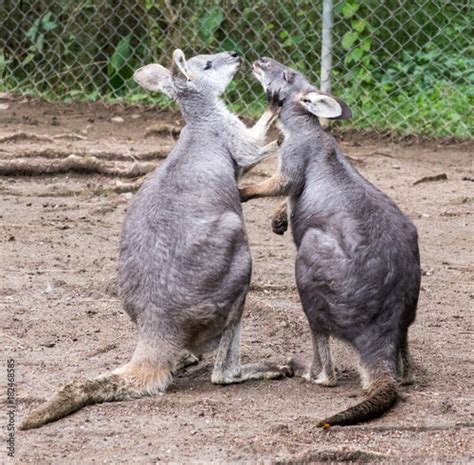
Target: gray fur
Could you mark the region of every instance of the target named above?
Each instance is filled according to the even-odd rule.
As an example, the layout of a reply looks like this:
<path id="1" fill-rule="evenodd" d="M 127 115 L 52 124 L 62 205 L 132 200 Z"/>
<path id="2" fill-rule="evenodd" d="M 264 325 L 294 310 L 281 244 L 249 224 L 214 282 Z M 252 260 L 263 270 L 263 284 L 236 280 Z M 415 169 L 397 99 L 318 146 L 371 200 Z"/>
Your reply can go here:
<path id="1" fill-rule="evenodd" d="M 266 149 L 261 150 L 267 129 L 274 116 L 268 111 L 252 129 L 246 128 L 240 120 L 228 110 L 219 96 L 233 77 L 240 60 L 227 52 L 214 55 L 200 55 L 179 66 L 175 76 L 172 70 L 167 85 L 168 93 L 177 99 L 186 121 L 178 143 L 161 167 L 149 178 L 134 198 L 124 223 L 120 256 L 120 287 L 125 309 L 133 320 L 137 322 L 140 340 L 145 340 L 154 357 L 163 357 L 163 347 L 170 351 L 170 356 L 184 349 L 199 353 L 212 349 L 221 341 L 213 377 L 217 381 L 216 370 L 229 381 L 225 371 L 229 369 L 235 379 L 240 376 L 240 356 L 236 354 L 239 344 L 239 325 L 251 273 L 251 259 L 236 180 L 240 172 L 259 161 L 266 153 Z M 178 72 L 186 65 L 186 80 Z M 138 80 L 143 69 L 137 72 Z"/>
<path id="2" fill-rule="evenodd" d="M 293 236 L 297 248 L 296 267 L 296 281 L 304 310 L 308 318 L 313 336 L 314 359 L 310 377 L 318 382 L 332 379 L 332 365 L 329 350 L 328 336 L 334 336 L 350 343 L 359 353 L 363 369 L 367 375 L 367 388 L 378 383 L 387 385 L 396 377 L 399 359 L 405 374 L 411 377 L 407 338 L 408 329 L 415 319 L 421 277 L 417 232 L 411 220 L 399 210 L 392 200 L 360 175 L 345 158 L 332 136 L 323 131 L 315 115 L 319 112 L 305 96 L 319 92 L 303 75 L 273 60 L 264 58 L 254 65 L 254 73 L 266 89 L 278 93 L 283 100 L 279 123 L 285 136 L 281 149 L 280 173 L 264 187 L 252 186 L 241 191 L 243 199 L 268 195 L 287 195 Z M 350 109 L 339 99 L 327 96 L 337 102 L 331 109 L 340 107 L 339 118 L 351 117 Z M 393 403 L 393 390 L 390 386 L 386 406 Z"/>
<path id="3" fill-rule="evenodd" d="M 187 62 L 182 52 L 178 50 L 173 53 L 173 65 L 171 70 L 155 64 L 139 69 L 135 75 L 136 81 L 148 89 L 163 91 L 179 103 L 186 122 L 176 146 L 164 162 L 143 185 L 130 204 L 124 223 L 120 246 L 119 273 L 120 292 L 125 310 L 137 325 L 138 339 L 131 361 L 110 373 L 91 380 L 76 380 L 62 388 L 51 400 L 39 406 L 20 424 L 20 429 L 30 429 L 58 419 L 93 403 L 131 399 L 164 391 L 171 382 L 173 371 L 197 359 L 179 359 L 185 351 L 198 354 L 218 348 L 212 379 L 213 383 L 226 384 L 252 379 L 280 378 L 292 374 L 288 366 L 240 365 L 240 322 L 250 281 L 252 261 L 243 220 L 237 181 L 238 174 L 258 161 L 272 149 L 272 145 L 262 148 L 267 130 L 275 116 L 273 111 L 266 111 L 253 128 L 249 129 L 226 108 L 220 97 L 239 67 L 240 60 L 235 53 L 196 56 Z"/>

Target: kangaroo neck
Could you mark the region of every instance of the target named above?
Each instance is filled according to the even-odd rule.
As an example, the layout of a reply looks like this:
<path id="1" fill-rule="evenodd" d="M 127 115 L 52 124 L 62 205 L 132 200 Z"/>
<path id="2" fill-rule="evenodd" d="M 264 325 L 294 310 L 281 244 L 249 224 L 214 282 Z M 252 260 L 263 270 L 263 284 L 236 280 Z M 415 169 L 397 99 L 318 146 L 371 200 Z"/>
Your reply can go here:
<path id="1" fill-rule="evenodd" d="M 331 134 L 327 133 L 321 126 L 317 117 L 312 115 L 307 112 L 297 103 L 296 106 L 290 105 L 286 108 L 284 107 L 280 116 L 280 126 L 285 136 L 285 143 L 283 149 L 293 160 L 295 157 L 306 166 L 307 174 L 312 177 L 316 176 L 319 179 L 333 176 L 337 174 L 339 177 L 344 172 L 352 169 L 338 149 L 336 142 Z"/>
<path id="2" fill-rule="evenodd" d="M 321 137 L 328 136 L 322 128 L 317 117 L 309 113 L 297 102 L 289 102 L 284 104 L 280 116 L 280 122 L 284 129 L 287 133 L 296 135 L 299 137 Z"/>
<path id="3" fill-rule="evenodd" d="M 297 104 L 291 104 L 283 107 L 280 117 L 279 124 L 285 136 L 290 142 L 291 146 L 299 146 L 303 145 L 309 148 L 309 153 L 311 153 L 311 158 L 315 158 L 317 162 L 323 162 L 327 159 L 329 154 L 334 152 L 336 145 L 334 138 L 329 134 L 323 130 L 317 117 L 308 113 Z M 307 149 L 302 151 L 306 153 Z"/>
<path id="4" fill-rule="evenodd" d="M 196 93 L 192 94 L 186 94 L 185 98 L 178 101 L 185 121 L 188 126 L 195 127 L 200 127 L 217 124 L 222 122 L 223 117 L 225 117 L 228 111 L 225 105 L 219 97 Z"/>

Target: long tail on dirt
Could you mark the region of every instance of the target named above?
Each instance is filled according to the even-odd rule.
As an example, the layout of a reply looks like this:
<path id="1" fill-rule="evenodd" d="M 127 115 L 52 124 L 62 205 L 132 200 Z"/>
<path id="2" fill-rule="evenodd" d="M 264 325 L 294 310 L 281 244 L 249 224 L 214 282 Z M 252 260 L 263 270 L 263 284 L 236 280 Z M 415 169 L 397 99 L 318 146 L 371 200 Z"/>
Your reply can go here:
<path id="1" fill-rule="evenodd" d="M 370 389 L 367 398 L 358 404 L 328 418 L 322 420 L 316 425 L 319 427 L 328 428 L 337 425 L 352 425 L 364 422 L 381 416 L 395 404 L 398 398 L 398 385 L 395 379 L 389 376 L 385 376 L 375 380 Z"/>
<path id="2" fill-rule="evenodd" d="M 131 377 L 130 372 L 119 369 L 112 373 L 92 379 L 78 380 L 71 382 L 58 391 L 55 396 L 30 413 L 19 426 L 19 430 L 29 430 L 60 419 L 81 409 L 86 406 L 106 402 L 127 400 L 142 397 L 164 391 L 171 380 L 171 370 L 161 370 L 150 376 L 142 370 L 136 370 Z"/>

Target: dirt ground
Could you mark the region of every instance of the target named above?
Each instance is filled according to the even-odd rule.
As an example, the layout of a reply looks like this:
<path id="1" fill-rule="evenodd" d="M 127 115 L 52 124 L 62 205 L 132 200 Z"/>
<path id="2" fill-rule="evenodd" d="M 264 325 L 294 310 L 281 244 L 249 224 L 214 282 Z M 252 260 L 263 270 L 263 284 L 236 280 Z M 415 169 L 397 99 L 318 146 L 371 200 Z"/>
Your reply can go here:
<path id="1" fill-rule="evenodd" d="M 212 354 L 177 378 L 166 394 L 153 398 L 88 407 L 71 416 L 37 430 L 16 433 L 16 463 L 288 463 L 351 461 L 358 462 L 375 461 L 413 463 L 466 463 L 472 460 L 472 286 L 472 214 L 473 198 L 472 145 L 410 140 L 396 144 L 387 139 L 345 135 L 339 143 L 363 175 L 391 196 L 415 222 L 420 236 L 423 277 L 418 317 L 409 335 L 415 363 L 416 384 L 402 388 L 402 400 L 381 419 L 355 427 L 334 427 L 325 432 L 315 428 L 316 420 L 356 403 L 361 397 L 355 357 L 350 348 L 335 340 L 333 346 L 340 382 L 336 388 L 323 388 L 296 378 L 221 387 L 210 384 Z M 0 116 L 0 311 L 2 367 L 10 357 L 15 360 L 17 421 L 70 379 L 104 373 L 127 361 L 134 347 L 135 329 L 118 301 L 115 278 L 121 225 L 138 176 L 158 164 L 174 144 L 172 131 L 167 128 L 154 132 L 147 129 L 158 123 L 181 126 L 179 115 L 149 108 L 80 104 L 60 106 L 19 98 L 4 98 Z M 273 360 L 282 362 L 295 353 L 311 358 L 309 330 L 297 296 L 293 277 L 294 249 L 289 233 L 282 237 L 271 234 L 269 218 L 274 200 L 257 200 L 243 206 L 254 260 L 253 283 L 243 324 L 243 361 Z M 71 172 L 23 176 L 33 166 L 54 172 L 70 154 L 69 161 L 93 160 L 89 175 Z M 275 158 L 255 168 L 243 182 L 262 180 L 276 168 Z M 414 184 L 420 178 L 445 173 L 448 179 Z M 0 462 L 6 462 L 6 438 L 2 430 Z M 6 423 L 6 388 L 2 388 L 2 424 Z M 0 384 L 5 387 L 6 375 L 2 374 Z"/>

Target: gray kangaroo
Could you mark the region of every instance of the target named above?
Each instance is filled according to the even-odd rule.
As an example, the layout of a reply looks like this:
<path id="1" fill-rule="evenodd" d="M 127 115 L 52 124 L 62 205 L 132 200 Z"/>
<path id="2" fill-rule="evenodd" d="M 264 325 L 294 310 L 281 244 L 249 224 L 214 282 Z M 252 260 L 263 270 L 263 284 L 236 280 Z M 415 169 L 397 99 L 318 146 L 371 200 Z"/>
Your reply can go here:
<path id="1" fill-rule="evenodd" d="M 138 341 L 130 362 L 112 372 L 93 379 L 77 380 L 65 386 L 49 401 L 41 405 L 25 419 L 19 429 L 27 430 L 57 420 L 89 404 L 137 398 L 165 391 L 181 355 L 186 351 L 199 354 L 218 348 L 211 380 L 217 384 L 236 383 L 251 379 L 275 379 L 292 374 L 289 366 L 262 364 L 240 365 L 240 323 L 251 276 L 251 257 L 243 219 L 237 181 L 238 173 L 260 160 L 267 152 L 268 148 L 263 147 L 266 131 L 274 118 L 276 109 L 266 111 L 251 130 L 227 109 L 220 97 L 239 69 L 240 59 L 235 52 L 195 56 L 187 62 L 181 50 L 175 50 L 171 71 L 158 64 L 147 65 L 135 72 L 135 80 L 143 87 L 152 91 L 159 90 L 178 101 L 186 122 L 176 146 L 165 161 L 143 185 L 132 201 L 124 222 L 120 248 L 119 269 L 119 285 L 125 310 L 138 327 Z"/>
<path id="2" fill-rule="evenodd" d="M 317 117 L 337 119 L 349 118 L 353 115 L 347 105 L 339 99 L 320 92 L 301 74 L 269 58 L 263 58 L 254 64 L 254 74 L 266 89 L 279 93 L 282 104 L 279 123 L 285 137 L 282 146 L 279 172 L 264 182 L 241 190 L 242 201 L 264 196 L 288 196 L 293 237 L 297 248 L 296 267 L 296 281 L 303 308 L 310 324 L 313 346 L 313 360 L 310 369 L 294 359 L 295 374 L 304 374 L 307 379 L 324 386 L 335 386 L 336 378 L 329 347 L 329 336 L 334 336 L 350 343 L 360 355 L 362 384 L 368 391 L 368 397 L 360 403 L 320 422 L 318 426 L 347 425 L 365 421 L 380 416 L 396 402 L 398 395 L 397 371 L 401 370 L 402 382 L 412 382 L 412 374 L 408 343 L 408 329 L 415 319 L 420 287 L 420 261 L 416 228 L 389 198 L 360 175 L 344 157 L 332 136 L 323 131 Z M 285 212 L 278 208 L 274 223 L 282 233 Z"/>

